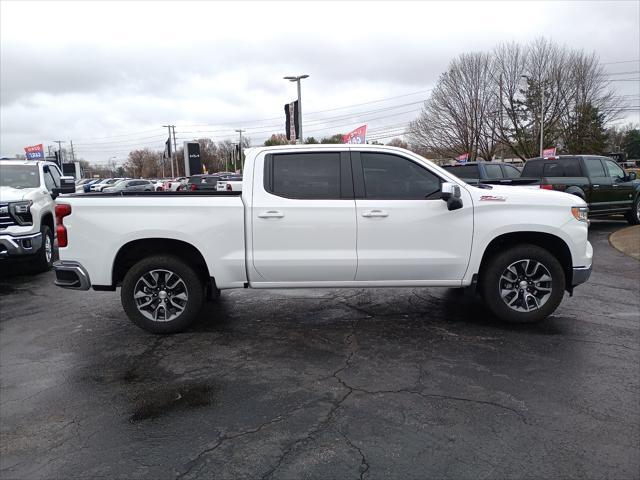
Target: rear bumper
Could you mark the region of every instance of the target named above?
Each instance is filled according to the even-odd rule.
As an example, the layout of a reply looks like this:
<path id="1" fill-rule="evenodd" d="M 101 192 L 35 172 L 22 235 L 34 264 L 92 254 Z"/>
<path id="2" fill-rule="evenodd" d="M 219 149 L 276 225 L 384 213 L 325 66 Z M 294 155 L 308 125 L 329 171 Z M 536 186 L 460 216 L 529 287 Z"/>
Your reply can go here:
<path id="1" fill-rule="evenodd" d="M 58 261 L 53 263 L 53 268 L 56 276 L 55 285 L 64 288 L 78 290 L 88 290 L 91 286 L 89 276 L 85 268 L 79 262 L 65 261 Z"/>
<path id="2" fill-rule="evenodd" d="M 37 253 L 40 249 L 42 245 L 42 234 L 39 232 L 35 234 L 17 236 L 9 235 L 0 235 L 0 259 L 30 255 Z"/>
<path id="3" fill-rule="evenodd" d="M 573 268 L 572 283 L 572 287 L 579 285 L 586 282 L 590 277 L 592 270 L 592 266 L 587 267 L 583 267 Z"/>

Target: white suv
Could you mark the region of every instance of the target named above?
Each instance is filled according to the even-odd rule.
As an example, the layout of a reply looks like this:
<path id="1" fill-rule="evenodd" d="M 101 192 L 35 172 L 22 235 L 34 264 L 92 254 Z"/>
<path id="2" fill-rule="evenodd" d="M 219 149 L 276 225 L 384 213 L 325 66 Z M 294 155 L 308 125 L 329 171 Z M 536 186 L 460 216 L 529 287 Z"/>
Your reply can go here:
<path id="1" fill-rule="evenodd" d="M 27 257 L 34 268 L 40 271 L 49 269 L 52 265 L 55 228 L 55 204 L 54 199 L 57 194 L 54 190 L 60 187 L 61 172 L 55 163 L 43 161 L 0 160 L 0 262 L 5 259 Z"/>

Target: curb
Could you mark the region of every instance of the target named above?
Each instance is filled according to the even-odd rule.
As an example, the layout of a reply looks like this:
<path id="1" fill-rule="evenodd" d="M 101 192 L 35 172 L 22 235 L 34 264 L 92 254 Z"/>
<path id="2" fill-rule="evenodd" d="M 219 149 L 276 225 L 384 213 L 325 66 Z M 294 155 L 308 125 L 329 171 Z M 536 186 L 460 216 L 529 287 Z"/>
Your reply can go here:
<path id="1" fill-rule="evenodd" d="M 640 261 L 640 225 L 627 227 L 612 233 L 609 236 L 609 242 L 612 247 L 624 254 Z"/>

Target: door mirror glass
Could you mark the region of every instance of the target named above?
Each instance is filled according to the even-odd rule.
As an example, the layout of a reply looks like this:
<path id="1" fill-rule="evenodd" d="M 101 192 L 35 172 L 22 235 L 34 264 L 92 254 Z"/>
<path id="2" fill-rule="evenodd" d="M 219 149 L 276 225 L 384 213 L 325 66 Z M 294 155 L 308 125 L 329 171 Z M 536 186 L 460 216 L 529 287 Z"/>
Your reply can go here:
<path id="1" fill-rule="evenodd" d="M 637 176 L 636 172 L 629 172 L 628 177 L 630 181 L 636 180 Z"/>

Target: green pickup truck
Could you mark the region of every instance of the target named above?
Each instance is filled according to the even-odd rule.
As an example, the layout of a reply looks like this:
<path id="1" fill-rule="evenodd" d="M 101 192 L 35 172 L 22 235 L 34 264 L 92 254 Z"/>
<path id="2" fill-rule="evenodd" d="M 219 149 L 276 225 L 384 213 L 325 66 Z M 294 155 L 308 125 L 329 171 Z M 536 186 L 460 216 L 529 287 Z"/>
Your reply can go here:
<path id="1" fill-rule="evenodd" d="M 527 161 L 522 172 L 522 177 L 539 180 L 539 188 L 561 191 L 579 196 L 589 204 L 589 216 L 594 217 L 624 214 L 631 225 L 640 224 L 640 182 L 636 178 L 636 172 L 627 173 L 614 161 L 607 157 L 587 155 L 569 155 L 547 158 L 534 158 Z"/>

